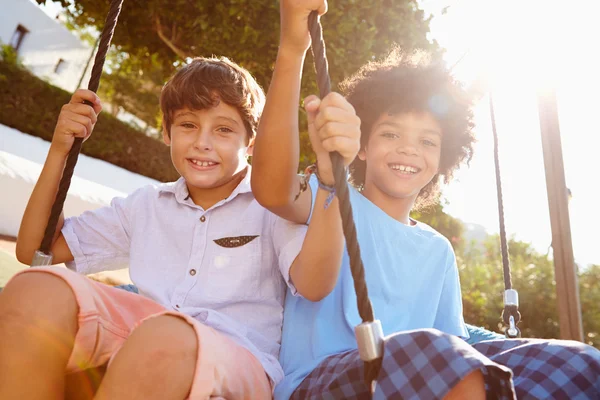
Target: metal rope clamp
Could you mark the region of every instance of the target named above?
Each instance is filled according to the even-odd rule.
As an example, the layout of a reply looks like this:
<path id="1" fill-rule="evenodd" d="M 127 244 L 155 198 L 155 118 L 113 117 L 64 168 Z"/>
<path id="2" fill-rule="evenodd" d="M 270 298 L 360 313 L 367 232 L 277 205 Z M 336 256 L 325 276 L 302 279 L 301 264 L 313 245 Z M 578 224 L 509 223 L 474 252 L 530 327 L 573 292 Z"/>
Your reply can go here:
<path id="1" fill-rule="evenodd" d="M 31 264 L 32 267 L 35 267 L 48 266 L 52 265 L 53 258 L 52 254 L 46 254 L 40 250 L 36 250 L 33 257 Z"/>
<path id="2" fill-rule="evenodd" d="M 362 361 L 369 362 L 377 359 L 383 357 L 383 349 L 384 337 L 381 323 L 378 319 L 371 322 L 363 322 L 355 327 L 355 336 L 357 341 L 359 354 Z"/>
<path id="3" fill-rule="evenodd" d="M 510 306 L 514 306 L 517 310 L 519 305 L 518 293 L 515 289 L 509 289 L 504 291 L 504 303 L 505 307 Z M 509 315 L 509 326 L 506 331 L 506 336 L 510 338 L 515 338 L 519 337 L 520 333 L 519 329 L 517 328 L 514 315 Z"/>

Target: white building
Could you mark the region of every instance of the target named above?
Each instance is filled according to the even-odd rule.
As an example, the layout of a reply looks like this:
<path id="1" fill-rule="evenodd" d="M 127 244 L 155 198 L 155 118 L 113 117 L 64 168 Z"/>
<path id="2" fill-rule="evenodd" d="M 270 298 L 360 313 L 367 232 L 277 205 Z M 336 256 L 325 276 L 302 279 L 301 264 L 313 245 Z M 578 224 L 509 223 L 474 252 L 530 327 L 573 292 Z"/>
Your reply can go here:
<path id="1" fill-rule="evenodd" d="M 36 75 L 59 87 L 71 92 L 77 89 L 77 85 L 86 66 L 93 49 L 90 45 L 84 43 L 58 21 L 49 17 L 33 0 L 0 0 L 0 42 L 11 45 L 17 52 L 24 65 Z M 84 78 L 82 87 L 86 85 L 89 77 L 91 65 Z"/>

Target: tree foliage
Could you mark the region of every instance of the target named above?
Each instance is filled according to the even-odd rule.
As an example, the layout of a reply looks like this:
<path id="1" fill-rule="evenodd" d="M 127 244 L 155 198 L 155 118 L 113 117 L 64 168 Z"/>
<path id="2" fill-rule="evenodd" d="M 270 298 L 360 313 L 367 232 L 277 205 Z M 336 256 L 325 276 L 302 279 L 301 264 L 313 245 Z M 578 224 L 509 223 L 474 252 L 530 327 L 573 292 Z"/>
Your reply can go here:
<path id="1" fill-rule="evenodd" d="M 580 272 L 579 278 L 580 298 L 584 331 L 585 338 L 585 342 L 600 349 L 600 265 L 593 265 Z"/>
<path id="2" fill-rule="evenodd" d="M 279 2 L 272 0 L 172 0 L 125 0 L 113 41 L 119 59 L 111 69 L 111 74 L 100 86 L 106 88 L 109 99 L 148 122 L 158 109 L 150 103 L 158 94 L 163 83 L 188 57 L 219 55 L 227 56 L 249 70 L 264 88 L 268 88 L 279 42 Z M 332 81 L 334 86 L 366 62 L 385 54 L 394 43 L 407 50 L 416 48 L 437 49 L 437 45 L 428 41 L 429 21 L 418 7 L 416 0 L 340 0 L 329 2 L 329 12 L 322 18 Z M 109 0 L 58 0 L 66 8 L 68 23 L 81 29 L 92 26 L 101 31 L 109 6 Z M 303 96 L 317 92 L 310 55 L 303 79 Z M 302 135 L 302 168 L 313 160 L 307 137 Z M 35 0 L 40 4 L 47 0 Z"/>
<path id="3" fill-rule="evenodd" d="M 265 88 L 270 79 L 279 39 L 279 3 L 272 0 L 175 0 L 167 2 L 159 0 L 126 0 L 123 5 L 113 42 L 119 49 L 138 61 L 145 74 L 158 67 L 166 74 L 171 73 L 177 65 L 188 57 L 216 55 L 227 55 L 250 70 Z M 407 49 L 433 47 L 427 38 L 429 20 L 425 19 L 415 0 L 341 0 L 330 2 L 330 10 L 323 19 L 324 33 L 329 55 L 332 79 L 337 82 L 372 58 L 387 52 L 392 44 L 396 43 Z M 109 7 L 109 0 L 58 0 L 66 7 L 70 21 L 77 27 L 94 26 L 101 30 Z M 46 0 L 37 0 L 40 4 Z"/>
<path id="4" fill-rule="evenodd" d="M 524 337 L 559 337 L 558 321 L 553 263 L 547 257 L 536 252 L 529 244 L 509 239 L 509 254 L 511 265 L 513 287 L 518 290 L 520 301 L 519 309 L 523 317 L 519 326 Z M 458 256 L 463 292 L 465 319 L 475 324 L 497 331 L 502 327 L 500 316 L 503 308 L 502 300 L 504 289 L 503 270 L 498 236 L 491 236 L 479 247 L 471 246 Z"/>
<path id="5" fill-rule="evenodd" d="M 520 327 L 523 337 L 534 338 L 560 338 L 554 264 L 550 258 L 534 250 L 530 244 L 514 240 L 509 240 L 509 255 L 511 264 L 512 286 L 519 291 L 519 309 L 522 316 Z M 501 315 L 503 304 L 504 281 L 498 236 L 489 236 L 482 246 L 470 246 L 457 253 L 462 289 L 465 321 L 497 331 L 502 331 Z M 600 266 L 592 266 L 579 272 L 580 299 L 583 317 L 583 325 L 586 343 L 600 348 L 600 272 Z"/>
<path id="6" fill-rule="evenodd" d="M 159 102 L 162 77 L 154 71 L 150 71 L 144 80 L 143 74 L 137 66 L 135 61 L 125 53 L 111 50 L 105 64 L 112 73 L 104 73 L 98 93 L 101 98 L 112 105 L 115 111 L 123 109 L 137 116 L 149 126 L 156 127 L 160 126 L 159 111 L 160 111 Z"/>
<path id="7" fill-rule="evenodd" d="M 472 241 L 467 244 L 464 225 L 461 221 L 445 213 L 441 204 L 419 213 L 412 213 L 412 217 L 433 227 L 450 240 L 456 253 L 460 276 L 463 300 L 464 316 L 466 322 L 501 333 L 503 328 L 501 318 L 503 303 L 504 281 L 499 239 L 498 235 L 488 235 L 481 241 Z M 553 261 L 545 254 L 540 254 L 528 243 L 510 239 L 508 244 L 513 288 L 518 289 L 520 301 L 519 311 L 523 317 L 519 326 L 525 338 L 560 338 L 559 319 Z M 578 271 L 581 304 L 584 334 L 584 339 L 587 344 L 600 348 L 600 265 L 592 265 Z"/>
<path id="8" fill-rule="evenodd" d="M 0 61 L 0 123 L 47 141 L 51 140 L 56 122 L 62 106 L 70 101 L 71 94 L 40 79 L 25 69 L 8 62 Z M 107 113 L 103 112 L 99 116 L 93 135 L 93 139 L 86 142 L 82 149 L 82 153 L 136 173 L 164 182 L 176 180 L 178 175 L 171 162 L 168 147 L 136 130 Z"/>

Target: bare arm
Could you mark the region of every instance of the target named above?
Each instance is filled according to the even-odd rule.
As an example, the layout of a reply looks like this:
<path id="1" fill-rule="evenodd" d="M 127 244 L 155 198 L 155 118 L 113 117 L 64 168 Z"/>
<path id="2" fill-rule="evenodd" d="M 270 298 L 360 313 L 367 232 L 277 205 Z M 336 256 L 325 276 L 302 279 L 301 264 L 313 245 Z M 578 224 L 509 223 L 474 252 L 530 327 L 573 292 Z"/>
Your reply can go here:
<path id="1" fill-rule="evenodd" d="M 329 294 L 335 286 L 341 265 L 344 247 L 344 239 L 338 201 L 336 196 L 326 209 L 326 203 L 329 191 L 318 188 L 313 213 L 301 251 L 290 269 L 290 276 L 299 293 L 306 298 L 313 301 L 320 300 Z M 360 120 L 355 115 L 353 107 L 339 94 L 331 93 L 322 102 L 315 97 L 308 98 L 306 104 L 310 140 L 316 153 L 319 166 L 319 177 L 323 185 L 332 186 L 334 181 L 329 153 L 336 150 L 343 155 L 345 160 L 352 160 L 359 150 L 360 144 Z"/>
<path id="2" fill-rule="evenodd" d="M 253 167 L 252 182 L 253 193 L 259 203 L 281 217 L 297 223 L 305 223 L 310 213 L 311 203 L 310 192 L 303 194 L 295 201 L 299 188 L 298 166 L 299 162 L 299 145 L 298 112 L 302 69 L 306 52 L 310 43 L 310 37 L 308 33 L 308 16 L 313 9 L 322 14 L 326 11 L 326 2 L 322 0 L 310 0 L 301 5 L 298 1 L 281 0 L 281 41 L 272 78 L 254 146 L 252 163 Z"/>
<path id="3" fill-rule="evenodd" d="M 50 213 L 63 171 L 66 158 L 61 154 L 53 152 L 51 147 L 39 178 L 32 193 L 24 213 L 17 238 L 16 255 L 20 262 L 30 265 L 35 251 L 39 249 Z M 60 263 L 72 260 L 73 257 L 60 231 L 65 220 L 61 213 L 57 226 L 51 250 L 53 257 L 53 263 Z"/>
<path id="4" fill-rule="evenodd" d="M 299 187 L 297 172 L 299 160 L 298 108 L 302 67 L 305 54 L 311 41 L 308 32 L 308 16 L 312 10 L 319 10 L 320 15 L 326 11 L 326 2 L 322 0 L 307 0 L 303 2 L 292 0 L 281 0 L 282 37 L 273 77 L 267 98 L 267 102 L 258 130 L 253 157 L 252 185 L 255 196 L 262 205 L 281 217 L 297 223 L 306 223 L 311 212 L 312 194 L 310 189 L 305 191 L 295 200 Z M 299 293 L 309 300 L 317 301 L 328 295 L 335 286 L 342 261 L 344 241 L 337 197 L 326 209 L 325 205 L 329 192 L 320 188 L 317 191 L 313 212 L 302 248 L 290 269 L 290 277 Z M 332 93 L 321 101 L 314 95 L 305 100 L 310 140 L 317 158 L 319 178 L 324 185 L 333 186 L 333 173 L 329 153 L 335 151 L 340 152 L 347 166 L 354 158 L 360 147 L 360 121 L 356 116 L 353 108 L 340 94 Z"/>
<path id="5" fill-rule="evenodd" d="M 297 223 L 305 223 L 310 213 L 311 202 L 310 193 L 304 194 L 295 202 L 294 199 L 298 192 L 299 186 L 298 168 L 299 162 L 299 136 L 297 116 L 300 92 L 300 83 L 304 53 L 295 53 L 280 46 L 272 81 L 254 144 L 252 164 L 253 170 L 251 183 L 253 192 L 258 202 L 281 217 Z"/>
<path id="6" fill-rule="evenodd" d="M 46 161 L 26 207 L 21 223 L 17 239 L 16 254 L 18 261 L 30 265 L 34 254 L 38 250 L 42 240 L 53 203 L 55 199 L 67 156 L 75 137 L 87 138 L 91 133 L 101 108 L 98 97 L 92 91 L 78 90 L 73 96 L 69 104 L 63 106 L 60 114 Z M 58 222 L 51 250 L 55 264 L 73 260 L 73 256 L 70 251 L 64 238 L 60 232 L 64 222 L 62 214 Z M 81 102 L 88 100 L 96 104 L 93 109 Z"/>
<path id="7" fill-rule="evenodd" d="M 318 301 L 324 298 L 332 291 L 336 284 L 343 256 L 344 244 L 341 221 L 338 206 L 338 201 L 336 197 L 326 210 L 324 206 L 328 193 L 324 190 L 318 189 L 316 198 L 314 210 L 302 248 L 298 256 L 293 263 L 290 270 L 290 277 L 299 294 L 309 300 Z"/>

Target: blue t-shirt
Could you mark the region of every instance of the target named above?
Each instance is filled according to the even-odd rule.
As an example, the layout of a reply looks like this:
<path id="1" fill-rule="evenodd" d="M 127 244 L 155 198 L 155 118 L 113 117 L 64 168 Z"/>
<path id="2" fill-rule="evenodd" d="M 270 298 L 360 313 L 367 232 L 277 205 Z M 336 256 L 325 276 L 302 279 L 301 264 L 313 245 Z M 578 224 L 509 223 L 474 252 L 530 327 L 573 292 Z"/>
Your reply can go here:
<path id="1" fill-rule="evenodd" d="M 354 189 L 350 189 L 350 195 L 364 267 L 369 296 L 374 308 L 375 318 L 381 320 L 385 336 L 396 332 L 415 329 L 435 328 L 447 333 L 463 337 L 468 337 L 462 314 L 462 303 L 458 273 L 454 252 L 448 240 L 429 226 L 421 223 L 409 226 L 396 221 Z M 288 290 L 285 306 L 282 345 L 279 358 L 286 377 L 275 389 L 275 399 L 288 399 L 305 377 L 323 360 L 329 356 L 357 348 L 353 327 L 362 322 L 359 316 L 347 252 L 345 252 L 338 281 L 333 291 L 323 300 L 315 303 L 294 295 Z M 315 178 L 311 177 L 310 183 L 313 195 L 313 205 L 318 185 Z"/>

